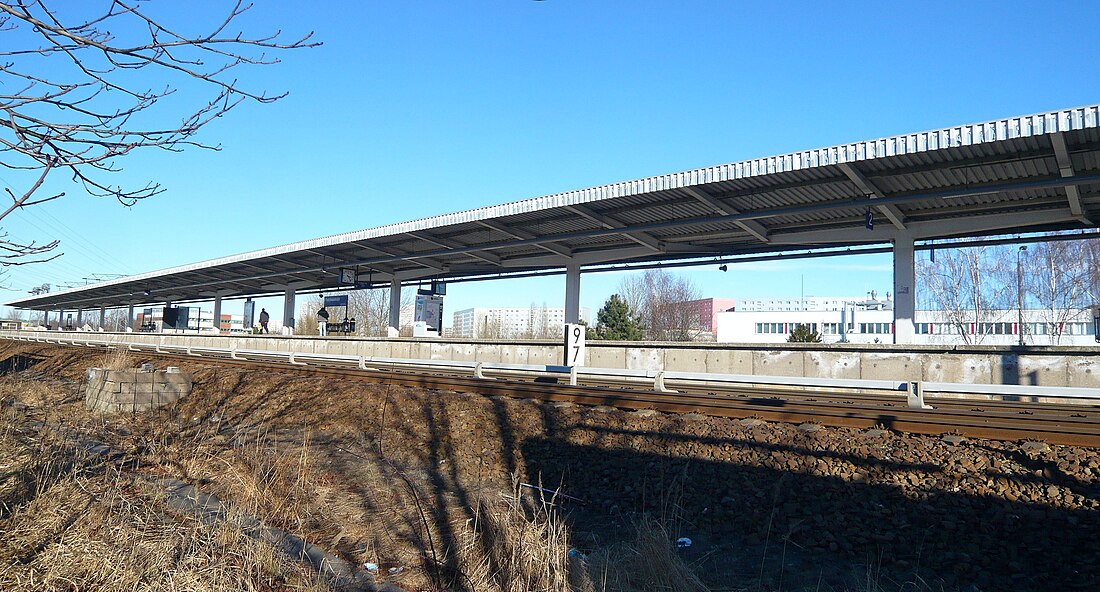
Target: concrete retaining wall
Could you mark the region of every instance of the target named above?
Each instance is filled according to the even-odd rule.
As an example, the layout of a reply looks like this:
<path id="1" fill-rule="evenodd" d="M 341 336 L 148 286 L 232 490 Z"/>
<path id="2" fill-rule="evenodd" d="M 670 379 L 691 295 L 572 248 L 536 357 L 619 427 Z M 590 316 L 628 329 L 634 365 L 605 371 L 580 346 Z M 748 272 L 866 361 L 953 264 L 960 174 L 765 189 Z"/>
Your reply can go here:
<path id="1" fill-rule="evenodd" d="M 1028 346 L 1023 347 L 979 346 L 816 344 L 637 343 L 588 341 L 587 366 L 598 367 L 757 375 L 821 377 L 1086 387 L 1100 388 L 1100 347 Z M 73 337 L 126 340 L 154 344 L 327 353 L 380 357 L 455 360 L 544 365 L 562 363 L 562 344 L 545 341 L 432 340 L 261 336 L 231 336 L 74 333 Z"/>

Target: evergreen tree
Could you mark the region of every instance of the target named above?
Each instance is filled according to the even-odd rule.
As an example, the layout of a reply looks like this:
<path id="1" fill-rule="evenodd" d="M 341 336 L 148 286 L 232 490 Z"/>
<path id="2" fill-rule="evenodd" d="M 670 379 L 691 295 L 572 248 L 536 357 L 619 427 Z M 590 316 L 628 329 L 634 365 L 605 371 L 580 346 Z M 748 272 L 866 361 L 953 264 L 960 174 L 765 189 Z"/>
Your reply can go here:
<path id="1" fill-rule="evenodd" d="M 595 339 L 616 340 L 640 340 L 644 338 L 644 333 L 637 318 L 633 316 L 627 303 L 622 300 L 618 294 L 613 294 L 597 313 L 597 325 L 594 333 Z"/>
<path id="2" fill-rule="evenodd" d="M 814 332 L 809 324 L 796 324 L 788 337 L 788 342 L 814 343 L 818 343 L 822 341 L 821 335 L 815 331 Z"/>

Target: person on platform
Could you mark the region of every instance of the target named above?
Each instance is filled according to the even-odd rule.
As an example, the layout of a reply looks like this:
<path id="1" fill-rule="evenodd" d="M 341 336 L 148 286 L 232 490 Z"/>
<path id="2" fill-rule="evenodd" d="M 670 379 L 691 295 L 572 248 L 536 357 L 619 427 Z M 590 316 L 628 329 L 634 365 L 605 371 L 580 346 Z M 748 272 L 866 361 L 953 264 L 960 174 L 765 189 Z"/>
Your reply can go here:
<path id="1" fill-rule="evenodd" d="M 261 329 L 261 334 L 265 334 L 269 333 L 268 325 L 269 323 L 270 317 L 266 309 L 261 309 L 259 317 L 259 322 Z"/>
<path id="2" fill-rule="evenodd" d="M 329 316 L 327 309 L 323 306 L 317 311 L 318 323 L 318 330 L 321 337 L 327 336 L 327 327 Z"/>

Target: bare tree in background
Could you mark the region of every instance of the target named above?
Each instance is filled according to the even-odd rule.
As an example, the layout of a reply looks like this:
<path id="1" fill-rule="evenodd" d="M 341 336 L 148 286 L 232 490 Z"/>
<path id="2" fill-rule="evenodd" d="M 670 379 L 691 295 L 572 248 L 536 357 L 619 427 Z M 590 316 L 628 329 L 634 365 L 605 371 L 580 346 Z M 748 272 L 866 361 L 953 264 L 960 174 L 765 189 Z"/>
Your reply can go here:
<path id="1" fill-rule="evenodd" d="M 936 261 L 924 260 L 917 265 L 917 274 L 920 287 L 918 292 L 923 308 L 941 311 L 965 344 L 979 344 L 985 339 L 985 333 L 979 329 L 982 324 L 997 321 L 997 311 L 1014 308 L 1015 288 L 1015 260 L 1008 248 L 983 246 L 954 249 L 948 248 L 936 250 Z M 971 332 L 972 324 L 976 329 Z"/>
<path id="2" fill-rule="evenodd" d="M 115 308 L 106 310 L 104 322 L 104 330 L 114 332 L 125 332 L 129 324 L 129 312 L 127 308 Z"/>
<path id="3" fill-rule="evenodd" d="M 1093 305 L 1100 304 L 1100 239 L 1090 239 L 1084 241 L 1082 257 L 1082 263 L 1085 267 L 1087 271 L 1086 275 L 1087 279 L 1087 304 Z"/>
<path id="4" fill-rule="evenodd" d="M 376 288 L 367 290 L 358 290 L 349 293 L 349 305 L 348 316 L 357 320 L 356 334 L 368 336 L 384 336 L 388 335 L 389 317 L 389 288 Z M 414 290 L 402 290 L 401 306 L 403 310 L 412 306 L 413 302 Z"/>
<path id="5" fill-rule="evenodd" d="M 320 298 L 309 297 L 299 304 L 298 309 L 298 315 L 295 321 L 294 332 L 299 335 L 319 335 L 319 328 L 317 314 L 323 303 Z"/>
<path id="6" fill-rule="evenodd" d="M 199 7 L 192 13 L 211 12 L 204 31 L 191 31 L 182 23 L 161 21 L 148 1 L 114 0 L 103 2 L 62 2 L 55 0 L 0 0 L 0 32 L 5 40 L 0 55 L 0 167 L 17 172 L 21 188 L 6 190 L 12 202 L 0 212 L 0 220 L 15 210 L 61 198 L 66 192 L 43 189 L 54 172 L 69 176 L 93 196 L 111 197 L 128 206 L 164 191 L 156 181 L 133 187 L 112 183 L 109 175 L 120 170 L 118 160 L 137 150 L 154 148 L 176 152 L 188 147 L 219 149 L 196 138 L 200 129 L 245 101 L 268 103 L 284 97 L 241 87 L 234 75 L 239 66 L 259 66 L 278 62 L 268 52 L 316 46 L 310 34 L 296 40 L 284 41 L 280 32 L 254 37 L 237 32 L 235 23 L 252 5 L 229 2 L 220 15 Z M 0 265 L 18 265 L 54 259 L 58 240 L 17 244 L 0 232 Z M 207 97 L 189 104 L 182 94 L 207 91 Z"/>
<path id="7" fill-rule="evenodd" d="M 687 277 L 658 269 L 650 269 L 639 275 L 627 276 L 620 281 L 618 293 L 630 309 L 631 313 L 641 320 L 648 340 L 688 341 L 693 340 L 701 331 L 698 313 L 695 307 L 685 304 L 700 298 L 700 291 Z"/>
<path id="8" fill-rule="evenodd" d="M 1027 253 L 1024 268 L 1024 290 L 1038 301 L 1040 318 L 1046 325 L 1046 334 L 1051 344 L 1058 344 L 1069 321 L 1074 318 L 1091 303 L 1097 272 L 1089 263 L 1094 258 L 1100 241 L 1078 240 L 1035 243 Z"/>
<path id="9" fill-rule="evenodd" d="M 338 323 L 344 321 L 344 314 L 349 319 L 356 319 L 356 329 L 355 334 L 365 336 L 386 336 L 388 332 L 389 306 L 389 288 L 376 288 L 346 292 L 349 298 L 347 311 L 338 312 L 339 308 L 329 310 L 331 323 Z M 296 324 L 295 333 L 303 335 L 318 335 L 317 313 L 322 303 L 321 299 L 312 297 L 299 304 L 300 318 Z M 412 305 L 412 290 L 402 290 L 401 308 L 406 309 Z M 330 323 L 330 333 L 333 328 Z"/>

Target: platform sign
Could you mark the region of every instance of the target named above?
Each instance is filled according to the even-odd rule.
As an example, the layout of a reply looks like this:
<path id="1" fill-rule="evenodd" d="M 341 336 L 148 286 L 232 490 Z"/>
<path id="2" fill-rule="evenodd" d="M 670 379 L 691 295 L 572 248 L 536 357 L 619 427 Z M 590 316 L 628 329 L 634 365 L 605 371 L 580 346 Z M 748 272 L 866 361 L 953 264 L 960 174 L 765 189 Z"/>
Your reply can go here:
<path id="1" fill-rule="evenodd" d="M 584 366 L 585 360 L 585 346 L 586 326 L 578 324 L 565 324 L 564 328 L 564 346 L 563 365 L 568 366 Z"/>
<path id="2" fill-rule="evenodd" d="M 425 322 L 427 330 L 442 332 L 443 306 L 443 296 L 433 295 L 418 293 L 415 301 L 414 322 Z"/>
<path id="3" fill-rule="evenodd" d="M 327 308 L 330 307 L 347 307 L 349 299 L 348 295 L 329 296 L 324 296 L 323 306 Z"/>
<path id="4" fill-rule="evenodd" d="M 251 300 L 247 300 L 244 304 L 243 317 L 243 327 L 247 330 L 251 330 L 255 325 L 255 302 Z"/>

